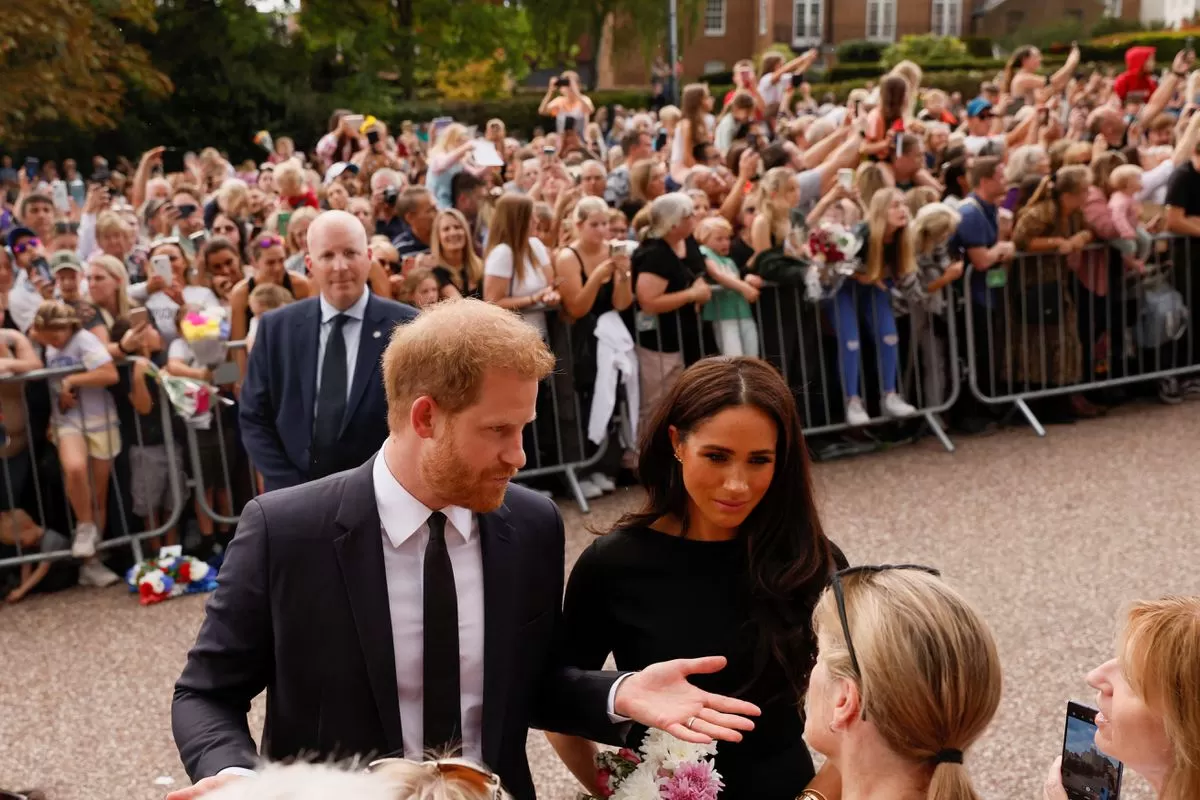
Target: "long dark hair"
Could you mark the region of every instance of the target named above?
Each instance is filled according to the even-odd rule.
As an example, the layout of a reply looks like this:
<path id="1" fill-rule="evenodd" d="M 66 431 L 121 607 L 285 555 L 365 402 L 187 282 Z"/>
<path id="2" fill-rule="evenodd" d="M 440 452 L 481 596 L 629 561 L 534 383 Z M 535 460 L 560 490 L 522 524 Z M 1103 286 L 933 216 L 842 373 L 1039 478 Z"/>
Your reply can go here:
<path id="1" fill-rule="evenodd" d="M 833 569 L 832 547 L 821 528 L 812 494 L 810 465 L 793 395 L 783 378 L 765 361 L 748 357 L 713 357 L 700 361 L 684 371 L 647 422 L 640 441 L 638 473 L 648 496 L 642 510 L 624 515 L 615 527 L 646 527 L 669 515 L 680 520 L 683 537 L 688 536 L 688 496 L 669 433 L 673 426 L 683 438 L 724 409 L 742 406 L 756 407 L 772 419 L 777 429 L 775 471 L 766 493 L 741 526 L 740 537 L 746 549 L 752 620 L 759 632 L 754 674 L 751 683 L 757 682 L 772 657 L 782 667 L 798 698 L 804 693 L 816 649 L 811 628 L 811 612 Z"/>

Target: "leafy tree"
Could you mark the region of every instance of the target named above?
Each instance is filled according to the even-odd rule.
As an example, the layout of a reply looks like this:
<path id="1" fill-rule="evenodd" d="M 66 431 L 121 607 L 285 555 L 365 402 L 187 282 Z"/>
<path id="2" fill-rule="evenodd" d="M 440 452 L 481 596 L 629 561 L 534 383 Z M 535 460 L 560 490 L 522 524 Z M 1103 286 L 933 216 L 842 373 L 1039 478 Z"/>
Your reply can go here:
<path id="1" fill-rule="evenodd" d="M 881 60 L 886 66 L 890 67 L 903 60 L 910 60 L 919 64 L 939 61 L 962 60 L 969 56 L 967 47 L 959 38 L 925 34 L 923 35 L 905 35 L 899 42 L 888 47 L 884 52 Z"/>
<path id="2" fill-rule="evenodd" d="M 5 0 L 0 19 L 0 141 L 15 147 L 30 139 L 39 126 L 50 125 L 98 129 L 113 127 L 120 117 L 128 89 L 135 88 L 157 97 L 170 90 L 170 81 L 152 65 L 146 50 L 126 40 L 126 32 L 154 30 L 155 0 Z"/>

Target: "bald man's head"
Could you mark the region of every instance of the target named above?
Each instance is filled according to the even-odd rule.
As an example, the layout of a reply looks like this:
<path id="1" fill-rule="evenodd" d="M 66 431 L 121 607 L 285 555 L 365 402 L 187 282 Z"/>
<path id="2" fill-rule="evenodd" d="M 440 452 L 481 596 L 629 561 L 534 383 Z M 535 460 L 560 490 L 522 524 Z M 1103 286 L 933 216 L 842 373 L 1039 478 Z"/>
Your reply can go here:
<path id="1" fill-rule="evenodd" d="M 370 268 L 370 251 L 365 229 L 357 217 L 344 211 L 332 210 L 321 213 L 311 224 L 307 232 L 308 252 L 306 259 L 311 274 L 327 301 L 340 311 L 345 311 L 361 298 L 365 291 Z"/>

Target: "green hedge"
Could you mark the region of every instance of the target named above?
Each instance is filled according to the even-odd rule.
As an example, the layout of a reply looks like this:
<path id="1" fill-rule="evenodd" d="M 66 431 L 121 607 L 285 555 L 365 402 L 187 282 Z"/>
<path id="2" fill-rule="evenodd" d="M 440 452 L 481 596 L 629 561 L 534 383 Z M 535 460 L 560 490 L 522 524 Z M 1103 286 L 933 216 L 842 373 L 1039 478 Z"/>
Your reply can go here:
<path id="1" fill-rule="evenodd" d="M 839 45 L 835 51 L 839 62 L 850 63 L 872 63 L 880 61 L 887 46 L 888 45 L 863 39 L 861 40 L 848 40 Z"/>
<path id="2" fill-rule="evenodd" d="M 1176 54 L 1185 48 L 1188 38 L 1196 35 L 1196 31 L 1172 31 L 1138 32 L 1112 35 L 1080 44 L 1082 60 L 1111 63 L 1124 63 L 1124 53 L 1132 46 L 1152 46 L 1156 48 L 1156 60 L 1160 67 L 1167 67 Z M 1070 50 L 1070 43 L 1054 45 L 1048 49 L 1048 53 L 1065 55 Z"/>

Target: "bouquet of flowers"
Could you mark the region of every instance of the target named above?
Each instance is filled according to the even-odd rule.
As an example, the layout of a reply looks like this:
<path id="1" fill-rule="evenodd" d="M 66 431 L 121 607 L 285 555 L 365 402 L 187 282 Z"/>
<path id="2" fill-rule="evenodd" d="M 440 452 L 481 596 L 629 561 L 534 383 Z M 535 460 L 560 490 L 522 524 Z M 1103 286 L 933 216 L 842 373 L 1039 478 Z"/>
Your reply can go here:
<path id="1" fill-rule="evenodd" d="M 581 795 L 579 800 L 716 800 L 723 786 L 720 774 L 715 770 L 712 759 L 716 752 L 716 744 L 699 745 L 684 742 L 663 731 L 652 729 L 647 733 L 637 753 L 627 748 L 615 752 L 605 751 L 597 755 L 596 764 L 600 795 Z"/>
<path id="2" fill-rule="evenodd" d="M 180 595 L 213 591 L 217 587 L 216 574 L 203 560 L 186 556 L 168 556 L 143 561 L 130 568 L 125 577 L 131 592 L 139 594 L 139 602 L 143 605 L 155 604 Z"/>
<path id="3" fill-rule="evenodd" d="M 223 310 L 219 308 L 205 308 L 188 311 L 179 325 L 180 333 L 191 348 L 198 362 L 212 368 L 226 359 L 226 341 L 228 337 L 228 326 L 225 322 Z"/>
<path id="4" fill-rule="evenodd" d="M 808 246 L 811 256 L 811 262 L 805 277 L 806 295 L 811 302 L 817 302 L 832 297 L 840 288 L 846 277 L 853 275 L 861 266 L 860 260 L 856 257 L 863 243 L 853 232 L 836 223 L 823 223 L 810 232 Z"/>
<path id="5" fill-rule="evenodd" d="M 186 423 L 194 428 L 206 430 L 210 427 L 214 407 L 218 404 L 233 405 L 233 401 L 222 396 L 214 386 L 189 378 L 172 375 L 151 365 L 148 371 L 163 387 L 175 411 Z"/>
<path id="6" fill-rule="evenodd" d="M 260 130 L 253 136 L 253 143 L 263 148 L 266 152 L 271 153 L 274 151 L 274 144 L 272 136 L 268 130 Z"/>

